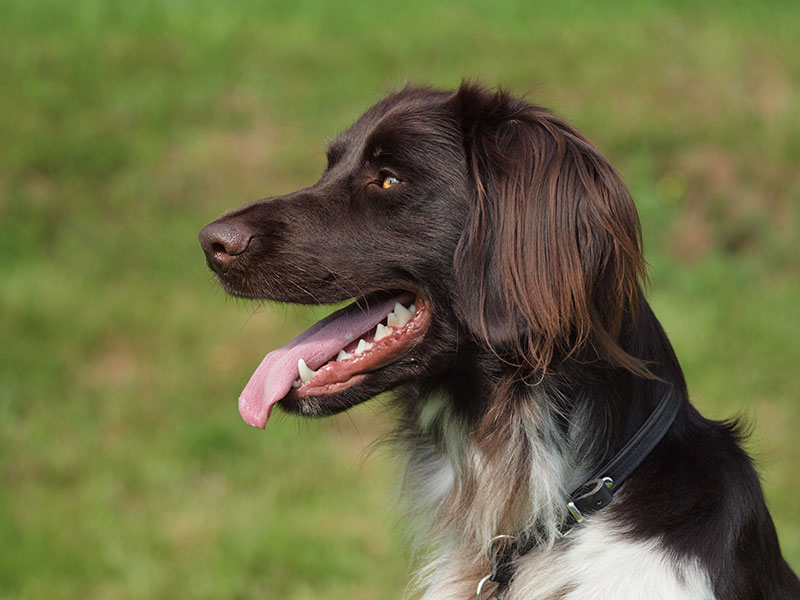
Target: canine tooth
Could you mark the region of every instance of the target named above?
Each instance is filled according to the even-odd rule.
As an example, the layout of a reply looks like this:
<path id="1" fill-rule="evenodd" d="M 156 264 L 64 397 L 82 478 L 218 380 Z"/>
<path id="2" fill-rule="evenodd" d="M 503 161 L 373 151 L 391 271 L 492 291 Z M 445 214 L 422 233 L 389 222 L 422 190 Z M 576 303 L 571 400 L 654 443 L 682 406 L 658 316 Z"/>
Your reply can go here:
<path id="1" fill-rule="evenodd" d="M 297 379 L 292 382 L 292 387 L 294 388 L 298 388 L 300 385 L 300 381 L 301 380 Z"/>
<path id="2" fill-rule="evenodd" d="M 376 328 L 374 336 L 374 340 L 378 341 L 392 334 L 392 328 L 379 323 Z"/>
<path id="3" fill-rule="evenodd" d="M 306 364 L 302 358 L 298 360 L 298 371 L 300 378 L 303 382 L 308 382 L 316 375 L 316 371 L 311 370 Z"/>
<path id="4" fill-rule="evenodd" d="M 374 344 L 366 342 L 364 339 L 360 339 L 357 346 L 355 350 L 355 354 L 358 355 L 362 354 L 363 352 L 372 348 Z"/>
<path id="5" fill-rule="evenodd" d="M 337 356 L 336 361 L 340 361 L 348 359 L 352 357 L 352 354 L 346 353 L 344 349 L 340 350 Z"/>
<path id="6" fill-rule="evenodd" d="M 411 304 L 408 309 L 412 315 L 416 312 L 416 306 L 415 304 Z"/>
<path id="7" fill-rule="evenodd" d="M 394 312 L 390 314 L 387 320 L 387 325 L 399 327 L 403 325 L 409 321 L 413 313 L 399 303 L 395 303 Z"/>

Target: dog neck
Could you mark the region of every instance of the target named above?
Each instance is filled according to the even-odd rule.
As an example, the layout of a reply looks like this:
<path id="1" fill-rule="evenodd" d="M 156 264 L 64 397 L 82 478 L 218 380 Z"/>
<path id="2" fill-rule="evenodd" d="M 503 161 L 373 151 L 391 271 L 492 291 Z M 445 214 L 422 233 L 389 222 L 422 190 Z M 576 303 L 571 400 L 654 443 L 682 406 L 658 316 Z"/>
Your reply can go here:
<path id="1" fill-rule="evenodd" d="M 556 525 L 565 517 L 564 499 L 583 473 L 570 451 L 570 432 L 544 388 L 536 386 L 513 390 L 511 397 L 495 399 L 506 404 L 502 420 L 495 417 L 490 409 L 477 423 L 454 409 L 451 400 L 443 390 L 419 399 L 404 421 L 403 437 L 408 458 L 403 479 L 404 497 L 407 501 L 407 523 L 413 547 L 420 553 L 425 565 L 420 574 L 423 581 L 455 559 L 458 565 L 448 564 L 447 571 L 458 571 L 458 577 L 474 578 L 486 569 L 484 554 L 489 539 L 499 534 L 518 534 L 524 531 L 543 533 L 542 545 L 549 546 L 554 542 Z"/>
<path id="2" fill-rule="evenodd" d="M 669 343 L 646 303 L 635 325 L 628 328 L 624 346 L 655 365 L 657 378 L 645 380 L 622 369 L 594 368 L 581 357 L 558 371 L 532 382 L 521 379 L 518 369 L 493 367 L 494 372 L 475 364 L 432 385 L 408 390 L 401 403 L 405 406 L 398 437 L 408 456 L 403 481 L 412 546 L 428 553 L 421 574 L 423 584 L 442 568 L 465 579 L 478 577 L 486 570 L 485 553 L 488 541 L 499 534 L 518 535 L 524 532 L 540 536 L 537 547 L 545 551 L 555 542 L 557 525 L 566 517 L 565 498 L 636 431 L 660 397 L 658 390 L 669 381 L 683 386 L 683 379 Z"/>

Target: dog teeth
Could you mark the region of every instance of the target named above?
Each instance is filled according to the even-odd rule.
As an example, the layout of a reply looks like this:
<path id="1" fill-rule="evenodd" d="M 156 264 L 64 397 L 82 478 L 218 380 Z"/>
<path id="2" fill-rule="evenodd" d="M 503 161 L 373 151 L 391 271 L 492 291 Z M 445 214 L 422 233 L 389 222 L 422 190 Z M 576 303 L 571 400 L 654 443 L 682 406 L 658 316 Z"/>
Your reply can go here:
<path id="1" fill-rule="evenodd" d="M 367 342 L 363 339 L 360 339 L 357 346 L 355 350 L 355 355 L 359 355 L 373 347 L 373 344 Z"/>
<path id="2" fill-rule="evenodd" d="M 374 337 L 375 342 L 379 341 L 393 334 L 395 328 L 399 328 L 409 322 L 416 310 L 416 305 L 412 304 L 407 308 L 397 301 L 394 307 L 393 311 L 387 315 L 387 324 L 378 323 L 375 330 Z M 292 388 L 299 388 L 302 384 L 310 381 L 316 376 L 317 372 L 309 368 L 304 359 L 300 358 L 297 364 L 299 378 L 292 382 Z M 335 361 L 340 362 L 362 354 L 366 351 L 373 348 L 374 344 L 366 341 L 365 339 L 361 338 L 352 354 L 347 352 L 343 348 L 338 352 Z"/>
<path id="3" fill-rule="evenodd" d="M 375 334 L 374 335 L 374 339 L 376 342 L 382 339 L 391 335 L 393 330 L 391 326 L 384 326 L 383 324 L 379 323 L 376 328 Z"/>
<path id="4" fill-rule="evenodd" d="M 398 302 L 395 304 L 393 312 L 390 313 L 387 318 L 387 325 L 391 327 L 400 327 L 406 324 L 410 319 L 413 313 Z"/>
<path id="5" fill-rule="evenodd" d="M 298 371 L 300 379 L 305 383 L 311 380 L 316 374 L 316 372 L 312 370 L 306 365 L 305 361 L 302 358 L 298 360 Z"/>

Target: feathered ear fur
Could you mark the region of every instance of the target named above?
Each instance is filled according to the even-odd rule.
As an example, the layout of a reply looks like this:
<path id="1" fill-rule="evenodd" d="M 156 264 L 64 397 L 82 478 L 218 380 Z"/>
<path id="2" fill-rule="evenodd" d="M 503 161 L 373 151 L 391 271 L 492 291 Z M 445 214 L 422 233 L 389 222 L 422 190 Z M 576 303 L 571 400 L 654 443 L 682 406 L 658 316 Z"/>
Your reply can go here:
<path id="1" fill-rule="evenodd" d="M 632 316 L 638 303 L 639 283 L 645 271 L 638 217 L 629 193 L 612 167 L 582 135 L 560 118 L 502 92 L 490 93 L 477 86 L 464 84 L 451 101 L 461 124 L 468 169 L 474 189 L 473 205 L 455 255 L 458 297 L 457 308 L 471 331 L 502 356 L 513 355 L 539 372 L 549 368 L 556 357 L 599 358 L 647 377 L 649 372 L 642 362 L 626 353 L 619 345 L 619 335 L 626 315 Z"/>

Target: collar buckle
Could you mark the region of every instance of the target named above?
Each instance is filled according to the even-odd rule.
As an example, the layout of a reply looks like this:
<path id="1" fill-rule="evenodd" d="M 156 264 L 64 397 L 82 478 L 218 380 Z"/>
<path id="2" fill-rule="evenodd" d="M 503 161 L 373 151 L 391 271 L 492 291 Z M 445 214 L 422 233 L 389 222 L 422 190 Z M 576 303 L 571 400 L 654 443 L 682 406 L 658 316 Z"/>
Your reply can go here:
<path id="1" fill-rule="evenodd" d="M 614 483 L 612 478 L 607 476 L 593 480 L 575 492 L 567 504 L 568 515 L 566 520 L 555 528 L 556 538 L 562 539 L 578 524 L 582 522 L 588 514 L 600 510 L 609 504 L 613 498 L 612 488 Z"/>

